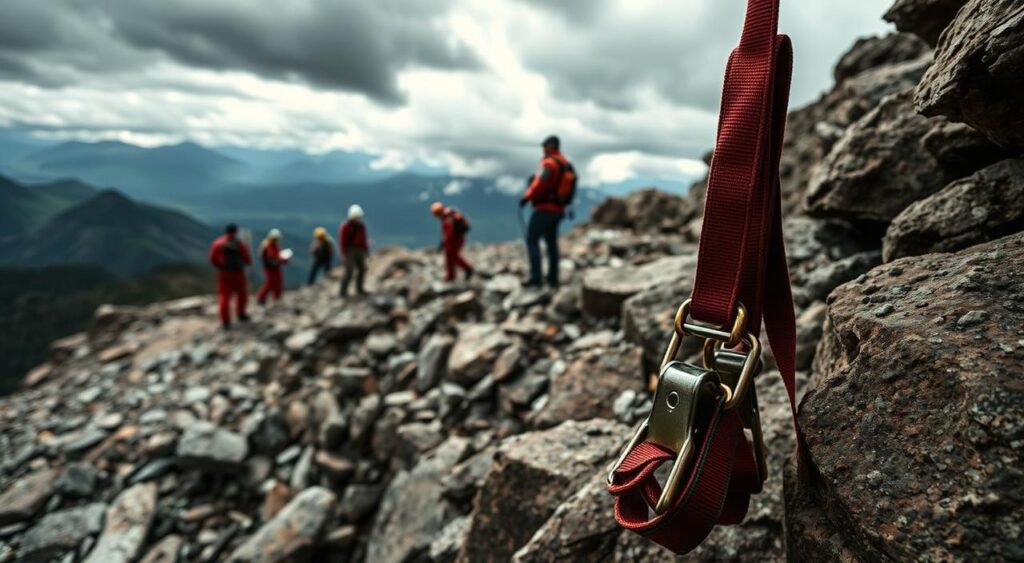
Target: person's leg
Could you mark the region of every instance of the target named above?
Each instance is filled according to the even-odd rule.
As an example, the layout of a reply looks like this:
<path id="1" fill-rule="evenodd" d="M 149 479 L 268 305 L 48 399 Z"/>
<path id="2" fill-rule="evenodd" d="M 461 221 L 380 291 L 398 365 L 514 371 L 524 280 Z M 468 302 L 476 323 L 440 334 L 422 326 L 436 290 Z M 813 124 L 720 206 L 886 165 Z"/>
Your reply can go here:
<path id="1" fill-rule="evenodd" d="M 557 286 L 560 280 L 559 275 L 559 271 L 560 255 L 558 243 L 558 230 L 561 219 L 561 215 L 553 213 L 549 213 L 547 218 L 544 236 L 548 254 L 548 269 L 547 280 L 550 286 Z"/>
<path id="2" fill-rule="evenodd" d="M 246 312 L 248 297 L 248 289 L 246 276 L 245 272 L 239 272 L 236 274 L 237 278 L 236 286 L 237 298 L 237 313 L 238 319 L 244 321 L 249 319 Z"/>
<path id="3" fill-rule="evenodd" d="M 263 271 L 264 275 L 264 281 L 259 290 L 256 297 L 257 303 L 261 305 L 265 304 L 267 295 L 272 290 L 272 278 L 273 272 L 265 267 Z"/>
<path id="4" fill-rule="evenodd" d="M 345 258 L 344 273 L 340 288 L 340 295 L 345 297 L 348 293 L 348 288 L 351 282 L 355 267 L 354 263 L 355 259 L 354 255 L 356 251 L 350 250 Z"/>
<path id="5" fill-rule="evenodd" d="M 463 257 L 462 252 L 464 245 L 464 240 L 458 240 L 456 246 L 454 259 L 455 261 L 455 265 L 465 271 L 468 277 L 473 271 L 471 264 Z"/>
<path id="6" fill-rule="evenodd" d="M 311 267 L 307 281 L 307 285 L 313 285 L 316 279 L 318 272 L 319 268 L 321 267 L 321 263 L 318 262 L 314 262 Z"/>
<path id="7" fill-rule="evenodd" d="M 542 219 L 540 212 L 534 211 L 531 215 L 527 229 L 526 240 L 529 262 L 530 274 L 528 280 L 529 283 L 533 283 L 540 284 L 542 279 L 541 270 L 540 241 L 542 233 Z"/>
<path id="8" fill-rule="evenodd" d="M 273 272 L 273 276 L 271 277 L 272 285 L 270 289 L 271 294 L 276 301 L 280 301 L 283 293 L 284 280 L 283 275 L 283 270 L 279 269 Z"/>
<path id="9" fill-rule="evenodd" d="M 217 272 L 217 279 L 218 304 L 220 320 L 224 326 L 230 325 L 230 310 L 229 310 L 231 294 L 231 287 L 225 272 Z"/>
<path id="10" fill-rule="evenodd" d="M 444 282 L 450 282 L 455 279 L 456 269 L 456 257 L 457 251 L 455 245 L 449 242 L 444 245 L 443 251 L 445 264 L 444 263 L 445 271 Z"/>
<path id="11" fill-rule="evenodd" d="M 365 280 L 367 256 L 367 252 L 360 250 L 357 255 L 357 265 L 356 284 L 357 293 L 362 294 L 366 293 L 364 284 Z"/>

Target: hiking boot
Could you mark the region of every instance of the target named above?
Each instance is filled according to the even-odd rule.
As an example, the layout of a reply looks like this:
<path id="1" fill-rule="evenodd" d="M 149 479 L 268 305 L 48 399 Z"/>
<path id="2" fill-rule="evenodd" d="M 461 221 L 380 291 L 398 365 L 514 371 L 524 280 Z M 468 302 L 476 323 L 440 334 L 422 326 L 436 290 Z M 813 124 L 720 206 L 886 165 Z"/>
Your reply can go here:
<path id="1" fill-rule="evenodd" d="M 465 280 L 468 281 L 472 278 L 475 272 L 475 270 L 471 268 L 470 268 L 465 271 Z"/>
<path id="2" fill-rule="evenodd" d="M 251 321 L 251 318 L 247 315 L 239 315 L 237 320 L 242 323 L 247 323 Z"/>
<path id="3" fill-rule="evenodd" d="M 227 331 L 231 329 L 231 323 L 229 322 L 222 322 L 222 330 L 223 330 Z"/>
<path id="4" fill-rule="evenodd" d="M 526 288 L 540 288 L 544 284 L 539 280 L 526 280 L 521 282 L 521 287 Z"/>

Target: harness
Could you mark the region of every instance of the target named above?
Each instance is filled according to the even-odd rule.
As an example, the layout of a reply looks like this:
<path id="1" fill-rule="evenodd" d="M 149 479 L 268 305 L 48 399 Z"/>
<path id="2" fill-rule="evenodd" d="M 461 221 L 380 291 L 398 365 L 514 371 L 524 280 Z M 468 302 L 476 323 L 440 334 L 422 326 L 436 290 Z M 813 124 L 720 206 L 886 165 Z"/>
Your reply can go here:
<path id="1" fill-rule="evenodd" d="M 762 321 L 789 399 L 795 427 L 795 320 L 782 232 L 779 168 L 792 66 L 792 51 L 789 37 L 777 34 L 778 0 L 749 0 L 739 45 L 731 53 L 726 70 L 716 146 L 710 170 L 693 293 L 676 311 L 673 334 L 665 354 L 650 415 L 639 426 L 609 474 L 609 492 L 615 496 L 615 517 L 618 524 L 681 554 L 695 549 L 717 524 L 739 524 L 745 517 L 751 495 L 759 493 L 767 476 L 765 451 L 753 378 L 760 372 L 761 345 L 759 337 Z M 675 361 L 682 337 L 704 338 L 702 366 Z M 672 464 L 664 486 L 655 479 L 654 472 L 665 463 Z M 798 445 L 798 461 L 804 449 Z"/>

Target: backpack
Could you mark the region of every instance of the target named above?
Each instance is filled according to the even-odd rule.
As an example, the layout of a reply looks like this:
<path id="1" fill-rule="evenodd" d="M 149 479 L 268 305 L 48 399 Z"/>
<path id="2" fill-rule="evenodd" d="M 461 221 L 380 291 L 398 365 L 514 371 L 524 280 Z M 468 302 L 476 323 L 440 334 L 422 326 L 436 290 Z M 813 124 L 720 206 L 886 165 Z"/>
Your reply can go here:
<path id="1" fill-rule="evenodd" d="M 318 239 L 315 244 L 314 250 L 313 252 L 314 260 L 319 263 L 328 262 L 331 257 L 332 250 L 331 243 L 323 239 Z"/>
<path id="2" fill-rule="evenodd" d="M 245 267 L 245 263 L 242 251 L 241 242 L 237 239 L 231 239 L 226 241 L 222 247 L 222 254 L 223 258 L 222 269 L 228 271 L 242 271 Z"/>
<path id="3" fill-rule="evenodd" d="M 561 206 L 566 207 L 570 206 L 574 199 L 577 187 L 578 179 L 577 174 L 572 164 L 566 160 L 562 159 L 552 158 L 556 165 L 558 171 L 558 175 L 554 185 L 554 189 L 548 199 L 553 202 Z"/>
<path id="4" fill-rule="evenodd" d="M 456 236 L 462 236 L 469 232 L 471 228 L 469 223 L 465 216 L 459 212 L 453 210 L 451 215 L 453 224 L 453 231 Z"/>
<path id="5" fill-rule="evenodd" d="M 351 248 L 354 240 L 363 229 L 366 227 L 361 223 L 353 221 L 350 221 L 347 223 L 350 227 L 346 234 L 344 242 L 346 247 Z"/>

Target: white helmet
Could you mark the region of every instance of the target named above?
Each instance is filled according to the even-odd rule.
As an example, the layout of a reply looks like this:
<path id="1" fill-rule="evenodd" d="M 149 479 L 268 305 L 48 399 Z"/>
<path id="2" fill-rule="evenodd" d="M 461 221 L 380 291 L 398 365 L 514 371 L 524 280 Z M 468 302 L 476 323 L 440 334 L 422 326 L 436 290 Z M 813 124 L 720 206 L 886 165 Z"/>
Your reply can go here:
<path id="1" fill-rule="evenodd" d="M 273 240 L 279 240 L 282 236 L 282 235 L 279 229 L 273 228 L 268 233 L 267 238 Z"/>
<path id="2" fill-rule="evenodd" d="M 354 204 L 349 207 L 348 214 L 349 219 L 362 219 L 364 216 L 364 212 L 362 208 L 358 204 Z"/>

